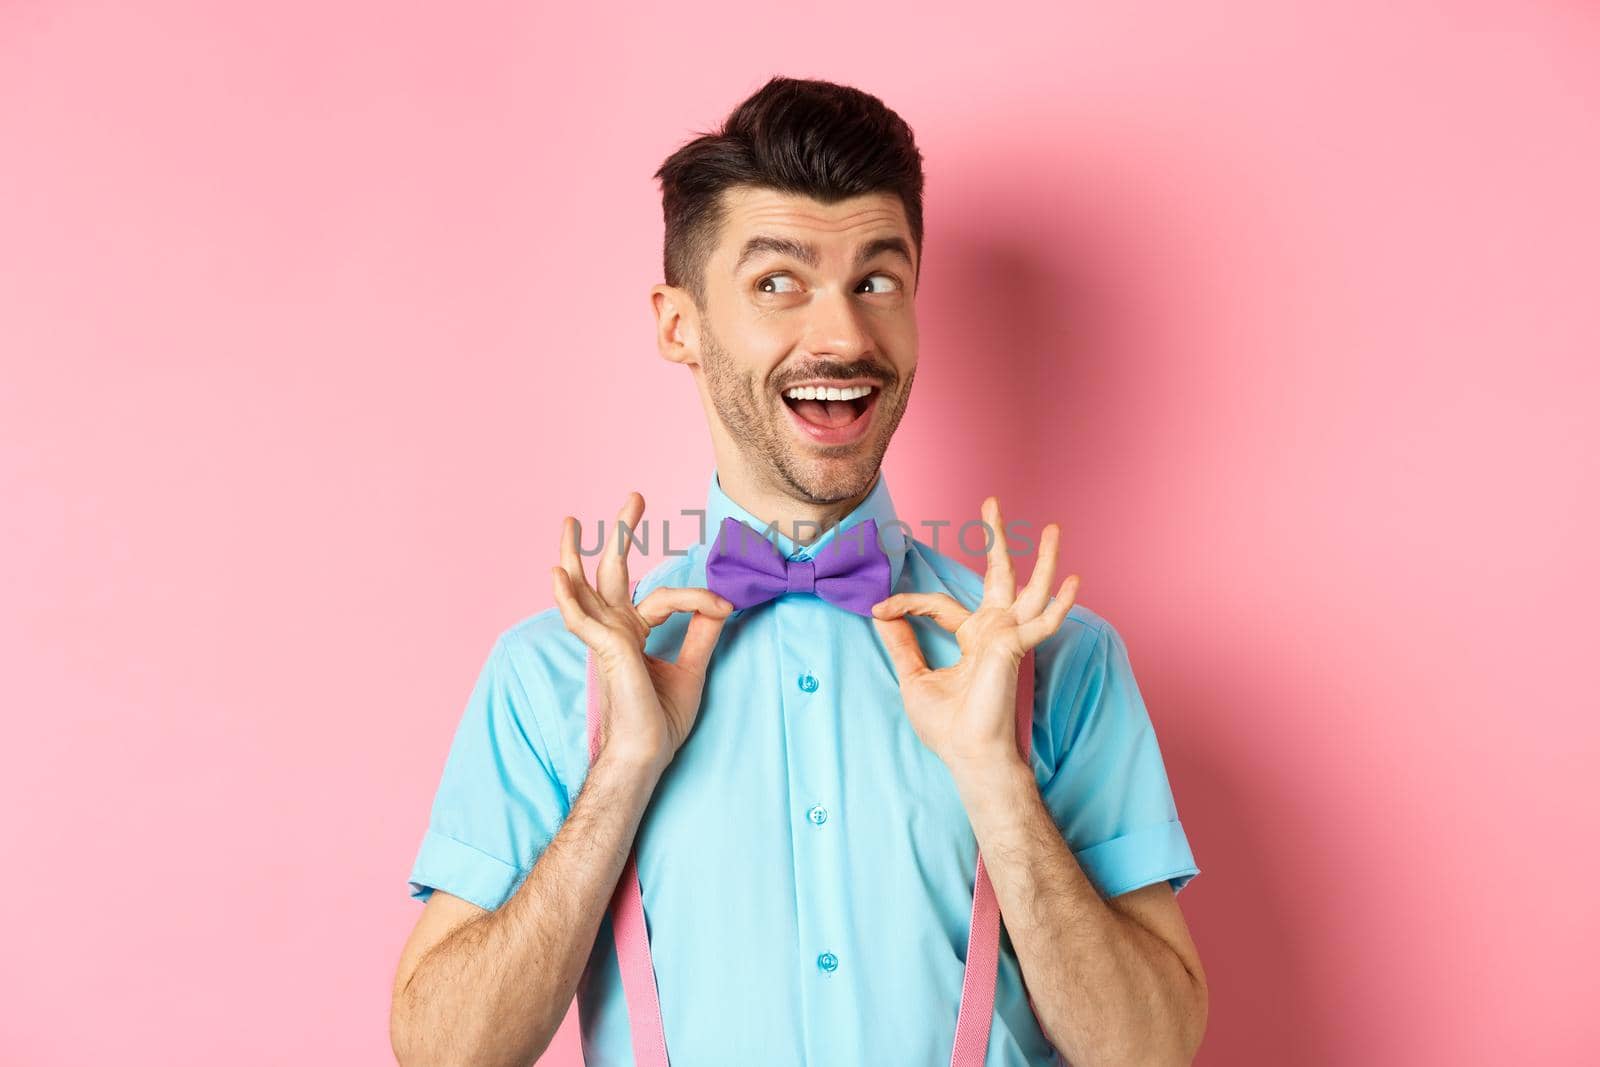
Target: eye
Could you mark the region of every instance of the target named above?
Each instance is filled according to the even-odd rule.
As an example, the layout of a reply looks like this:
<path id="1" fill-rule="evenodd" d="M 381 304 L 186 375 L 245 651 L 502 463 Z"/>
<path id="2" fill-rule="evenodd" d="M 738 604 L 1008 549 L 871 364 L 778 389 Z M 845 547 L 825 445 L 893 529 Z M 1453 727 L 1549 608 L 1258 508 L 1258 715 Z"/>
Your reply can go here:
<path id="1" fill-rule="evenodd" d="M 871 290 L 879 293 L 896 291 L 899 287 L 899 280 L 892 275 L 883 273 L 879 273 L 871 276 L 861 284 L 865 285 L 877 280 L 887 283 L 887 287 Z"/>
<path id="2" fill-rule="evenodd" d="M 766 293 L 776 293 L 797 291 L 793 289 L 785 290 L 777 287 L 779 280 L 786 280 L 792 284 L 794 280 L 789 274 L 772 274 L 764 277 L 757 282 L 757 290 Z"/>

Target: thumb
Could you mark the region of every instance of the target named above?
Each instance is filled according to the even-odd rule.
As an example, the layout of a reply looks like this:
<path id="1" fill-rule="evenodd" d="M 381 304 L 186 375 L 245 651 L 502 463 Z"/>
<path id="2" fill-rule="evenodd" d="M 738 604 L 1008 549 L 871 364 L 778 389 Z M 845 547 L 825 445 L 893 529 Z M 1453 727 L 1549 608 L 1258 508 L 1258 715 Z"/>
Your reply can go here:
<path id="1" fill-rule="evenodd" d="M 917 642 L 914 629 L 904 617 L 890 620 L 873 619 L 874 624 L 896 670 L 899 680 L 903 683 L 927 669 L 925 660 Z"/>
<path id="2" fill-rule="evenodd" d="M 692 616 L 685 630 L 685 635 L 675 662 L 677 666 L 701 676 L 705 673 L 710 656 L 718 640 L 727 618 L 726 614 L 710 615 L 697 611 Z"/>

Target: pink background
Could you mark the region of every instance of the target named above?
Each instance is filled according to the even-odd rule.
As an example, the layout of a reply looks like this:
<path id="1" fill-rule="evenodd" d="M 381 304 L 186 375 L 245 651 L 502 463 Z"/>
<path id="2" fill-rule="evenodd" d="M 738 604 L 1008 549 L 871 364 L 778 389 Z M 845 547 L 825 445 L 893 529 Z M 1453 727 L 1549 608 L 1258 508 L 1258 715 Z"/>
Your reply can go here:
<path id="1" fill-rule="evenodd" d="M 658 519 L 701 503 L 712 460 L 689 377 L 656 357 L 646 291 L 660 277 L 657 163 L 776 72 L 849 81 L 881 96 L 914 126 L 928 162 L 928 228 L 918 389 L 887 466 L 905 517 L 967 519 L 993 490 L 1014 517 L 1062 521 L 1082 598 L 1127 637 L 1202 874 L 1182 899 L 1212 982 L 1205 1065 L 1577 1063 L 1594 1055 L 1596 660 L 1597 458 L 1600 24 L 1582 3 L 1109 5 L 1010 5 L 991 23 L 896 3 L 585 13 L 577 5 L 20 3 L 0 10 L 0 668 L 7 931 L 0 976 L 0 1060 L 29 1065 L 382 1064 L 395 958 L 419 909 L 404 884 L 465 695 L 497 631 L 546 605 L 561 513 L 606 517 L 636 487 Z M 572 1014 L 547 1063 L 578 1062 Z"/>

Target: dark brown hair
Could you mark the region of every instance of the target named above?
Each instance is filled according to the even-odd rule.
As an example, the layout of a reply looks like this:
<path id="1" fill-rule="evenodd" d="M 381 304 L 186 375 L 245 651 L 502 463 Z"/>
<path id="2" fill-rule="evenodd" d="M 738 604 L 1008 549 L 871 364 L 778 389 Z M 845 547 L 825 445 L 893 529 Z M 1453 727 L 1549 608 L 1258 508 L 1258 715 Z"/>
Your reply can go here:
<path id="1" fill-rule="evenodd" d="M 884 192 L 899 195 L 911 229 L 920 273 L 923 238 L 923 161 L 909 126 L 876 97 L 855 88 L 824 81 L 775 76 L 731 113 L 720 129 L 699 135 L 672 154 L 653 176 L 661 181 L 664 222 L 664 271 L 667 284 L 687 289 L 700 307 L 704 308 L 706 263 L 714 249 L 724 213 L 721 192 L 742 184 L 809 196 L 826 204 L 868 193 Z"/>

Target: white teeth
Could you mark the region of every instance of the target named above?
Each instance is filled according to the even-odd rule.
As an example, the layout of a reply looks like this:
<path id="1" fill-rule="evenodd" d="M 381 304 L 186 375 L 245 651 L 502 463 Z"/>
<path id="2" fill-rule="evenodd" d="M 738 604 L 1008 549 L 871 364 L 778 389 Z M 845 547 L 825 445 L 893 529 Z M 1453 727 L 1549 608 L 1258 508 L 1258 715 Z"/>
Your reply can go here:
<path id="1" fill-rule="evenodd" d="M 841 389 L 829 387 L 797 387 L 786 391 L 785 396 L 791 399 L 850 400 L 866 396 L 872 392 L 875 386 L 858 386 Z"/>

